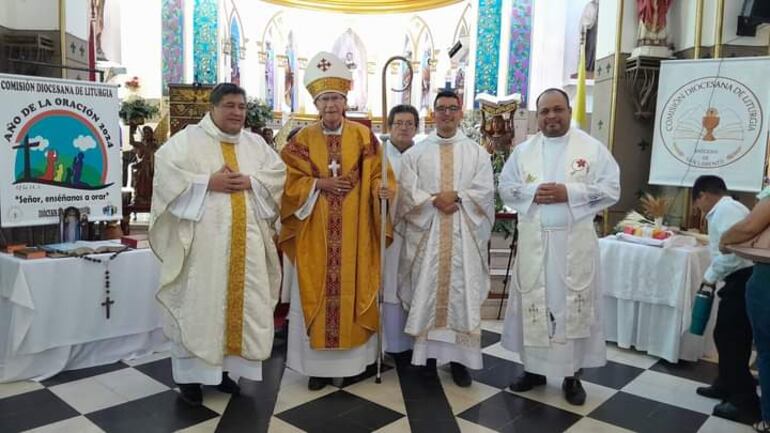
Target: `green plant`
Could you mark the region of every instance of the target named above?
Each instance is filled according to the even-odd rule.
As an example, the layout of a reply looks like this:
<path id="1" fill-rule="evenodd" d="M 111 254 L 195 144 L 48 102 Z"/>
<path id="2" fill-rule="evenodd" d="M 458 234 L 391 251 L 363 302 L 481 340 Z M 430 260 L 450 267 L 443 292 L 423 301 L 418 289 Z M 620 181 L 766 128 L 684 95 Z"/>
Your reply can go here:
<path id="1" fill-rule="evenodd" d="M 119 117 L 127 124 L 141 125 L 148 119 L 156 116 L 159 112 L 159 108 L 153 104 L 149 104 L 144 98 L 138 97 L 123 100 L 119 113 Z"/>
<path id="2" fill-rule="evenodd" d="M 247 103 L 246 126 L 253 129 L 260 129 L 266 126 L 269 121 L 272 120 L 273 112 L 272 108 L 263 100 L 256 98 L 250 98 Z"/>

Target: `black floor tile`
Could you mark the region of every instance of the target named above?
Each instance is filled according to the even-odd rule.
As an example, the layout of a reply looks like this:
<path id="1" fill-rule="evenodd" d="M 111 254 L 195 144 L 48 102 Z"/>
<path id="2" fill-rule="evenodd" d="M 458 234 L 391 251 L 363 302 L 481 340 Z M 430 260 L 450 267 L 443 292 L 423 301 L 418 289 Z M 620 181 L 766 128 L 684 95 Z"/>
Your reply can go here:
<path id="1" fill-rule="evenodd" d="M 439 377 L 435 369 L 411 365 L 410 363 L 400 362 L 397 367 L 402 396 L 406 408 L 411 431 L 418 432 L 434 433 L 438 431 L 450 433 L 460 433 L 459 427 L 445 393 Z M 430 425 L 442 426 L 440 431 Z"/>
<path id="2" fill-rule="evenodd" d="M 343 378 L 340 388 L 344 388 L 363 381 L 376 376 L 376 362 L 375 364 L 369 365 L 364 372 L 356 376 Z M 383 373 L 394 368 L 386 363 L 381 364 L 381 373 Z"/>
<path id="3" fill-rule="evenodd" d="M 50 387 L 90 377 L 130 367 L 122 362 L 116 362 L 116 363 L 94 367 L 74 370 L 64 371 L 51 378 L 40 383 L 46 387 Z"/>
<path id="4" fill-rule="evenodd" d="M 503 391 L 457 415 L 463 419 L 478 424 L 499 432 L 519 432 L 558 433 L 564 432 L 583 417 L 578 415 Z"/>
<path id="5" fill-rule="evenodd" d="M 483 364 L 484 368 L 481 370 L 470 370 L 473 380 L 501 389 L 508 387 L 514 380 L 518 376 L 523 373 L 524 369 L 522 365 L 508 360 L 484 354 L 483 357 Z"/>
<path id="6" fill-rule="evenodd" d="M 696 381 L 707 384 L 711 384 L 718 376 L 718 364 L 704 361 L 693 362 L 681 361 L 675 365 L 664 360 L 660 360 L 655 365 L 650 368 L 650 370 L 668 374 Z"/>
<path id="7" fill-rule="evenodd" d="M 28 430 L 81 415 L 50 391 L 46 389 L 41 389 L 6 398 L 0 400 L 0 432 L 6 433 L 17 432 Z"/>
<path id="8" fill-rule="evenodd" d="M 171 363 L 171 357 L 133 367 L 133 368 L 151 377 L 157 381 L 171 388 L 177 387 L 173 379 Z"/>
<path id="9" fill-rule="evenodd" d="M 604 367 L 583 369 L 580 378 L 588 382 L 619 390 L 621 389 L 646 370 L 623 364 L 608 361 Z"/>
<path id="10" fill-rule="evenodd" d="M 216 433 L 233 433 L 246 432 L 261 433 L 268 432 L 270 420 L 274 410 L 285 366 L 285 358 L 286 346 L 274 346 L 272 356 L 262 364 L 262 372 L 263 380 L 258 382 L 245 380 L 240 380 L 241 395 L 230 399 L 228 404 L 219 421 Z"/>
<path id="11" fill-rule="evenodd" d="M 367 400 L 360 398 L 345 391 L 341 390 L 275 415 L 279 418 L 305 431 L 314 432 L 334 431 L 348 433 L 374 431 L 403 417 L 403 415 L 392 410 Z"/>
<path id="12" fill-rule="evenodd" d="M 481 348 L 485 348 L 494 344 L 495 344 L 501 340 L 501 335 L 492 331 L 482 330 L 481 341 Z"/>
<path id="13" fill-rule="evenodd" d="M 456 420 L 439 421 L 433 420 L 415 420 L 410 417 L 409 420 L 410 433 L 459 433 L 461 432 Z"/>
<path id="14" fill-rule="evenodd" d="M 707 419 L 707 415 L 669 405 L 622 392 L 618 392 L 589 415 L 589 417 L 640 433 L 696 433 Z"/>
<path id="15" fill-rule="evenodd" d="M 88 414 L 85 416 L 107 433 L 164 433 L 186 428 L 218 416 L 217 413 L 205 407 L 192 407 L 183 402 L 175 391 L 171 390 Z"/>

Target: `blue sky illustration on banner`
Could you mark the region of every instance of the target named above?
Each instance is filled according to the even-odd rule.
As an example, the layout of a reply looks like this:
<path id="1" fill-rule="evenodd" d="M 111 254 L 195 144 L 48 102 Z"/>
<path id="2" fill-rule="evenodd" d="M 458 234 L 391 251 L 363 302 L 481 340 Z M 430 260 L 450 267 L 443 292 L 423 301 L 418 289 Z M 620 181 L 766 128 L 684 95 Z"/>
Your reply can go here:
<path id="1" fill-rule="evenodd" d="M 43 114 L 32 120 L 18 135 L 15 158 L 15 184 L 24 183 L 39 183 L 76 189 L 94 190 L 106 188 L 112 184 L 105 184 L 108 170 L 105 145 L 100 136 L 90 123 L 76 114 L 57 110 Z"/>

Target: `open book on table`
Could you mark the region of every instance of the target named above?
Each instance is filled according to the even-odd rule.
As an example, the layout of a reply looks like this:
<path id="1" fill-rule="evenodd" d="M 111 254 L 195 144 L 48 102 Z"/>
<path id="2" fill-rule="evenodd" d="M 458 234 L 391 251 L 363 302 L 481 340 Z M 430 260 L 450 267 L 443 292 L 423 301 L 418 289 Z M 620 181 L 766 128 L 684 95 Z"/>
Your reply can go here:
<path id="1" fill-rule="evenodd" d="M 79 241 L 68 243 L 53 244 L 41 246 L 41 248 L 48 252 L 49 257 L 66 256 L 79 256 L 92 254 L 109 253 L 120 251 L 129 248 L 117 241 L 109 240 L 107 241 Z"/>

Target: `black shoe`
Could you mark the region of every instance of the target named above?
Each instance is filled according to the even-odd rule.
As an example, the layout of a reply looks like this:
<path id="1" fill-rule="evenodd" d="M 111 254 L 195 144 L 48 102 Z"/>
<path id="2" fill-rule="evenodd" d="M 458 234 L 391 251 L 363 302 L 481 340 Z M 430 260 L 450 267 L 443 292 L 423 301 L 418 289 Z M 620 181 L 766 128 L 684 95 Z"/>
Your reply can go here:
<path id="1" fill-rule="evenodd" d="M 729 401 L 723 401 L 723 402 L 715 406 L 712 413 L 715 416 L 733 421 L 750 425 L 760 420 L 760 410 L 758 401 L 742 403 L 737 405 Z"/>
<path id="2" fill-rule="evenodd" d="M 421 370 L 421 374 L 426 377 L 434 377 L 438 376 L 437 369 L 436 359 L 428 359 L 425 366 L 422 366 Z"/>
<path id="3" fill-rule="evenodd" d="M 196 383 L 190 383 L 188 384 L 178 384 L 180 392 L 179 397 L 186 403 L 191 406 L 201 406 L 203 401 L 202 394 L 201 385 Z"/>
<path id="4" fill-rule="evenodd" d="M 723 400 L 727 398 L 728 394 L 724 389 L 715 385 L 703 387 L 699 387 L 695 390 L 697 394 L 708 398 L 717 399 Z"/>
<path id="5" fill-rule="evenodd" d="M 310 377 L 308 383 L 308 390 L 315 391 L 323 389 L 327 385 L 331 384 L 332 380 L 331 378 Z"/>
<path id="6" fill-rule="evenodd" d="M 541 386 L 547 383 L 545 375 L 533 374 L 526 371 L 516 379 L 509 387 L 511 391 L 518 392 L 525 392 L 530 390 L 537 386 Z"/>
<path id="7" fill-rule="evenodd" d="M 452 378 L 456 385 L 460 387 L 470 387 L 472 383 L 472 379 L 469 372 L 467 368 L 461 364 L 454 362 L 450 363 Z"/>
<path id="8" fill-rule="evenodd" d="M 580 380 L 575 378 L 565 378 L 562 385 L 562 389 L 564 393 L 565 398 L 569 403 L 573 405 L 580 406 L 584 404 L 586 399 L 586 393 L 582 386 Z"/>
<path id="9" fill-rule="evenodd" d="M 232 380 L 226 372 L 222 372 L 222 380 L 220 384 L 216 386 L 217 390 L 224 393 L 231 394 L 236 396 L 240 395 L 240 387 L 236 383 L 236 382 Z"/>

